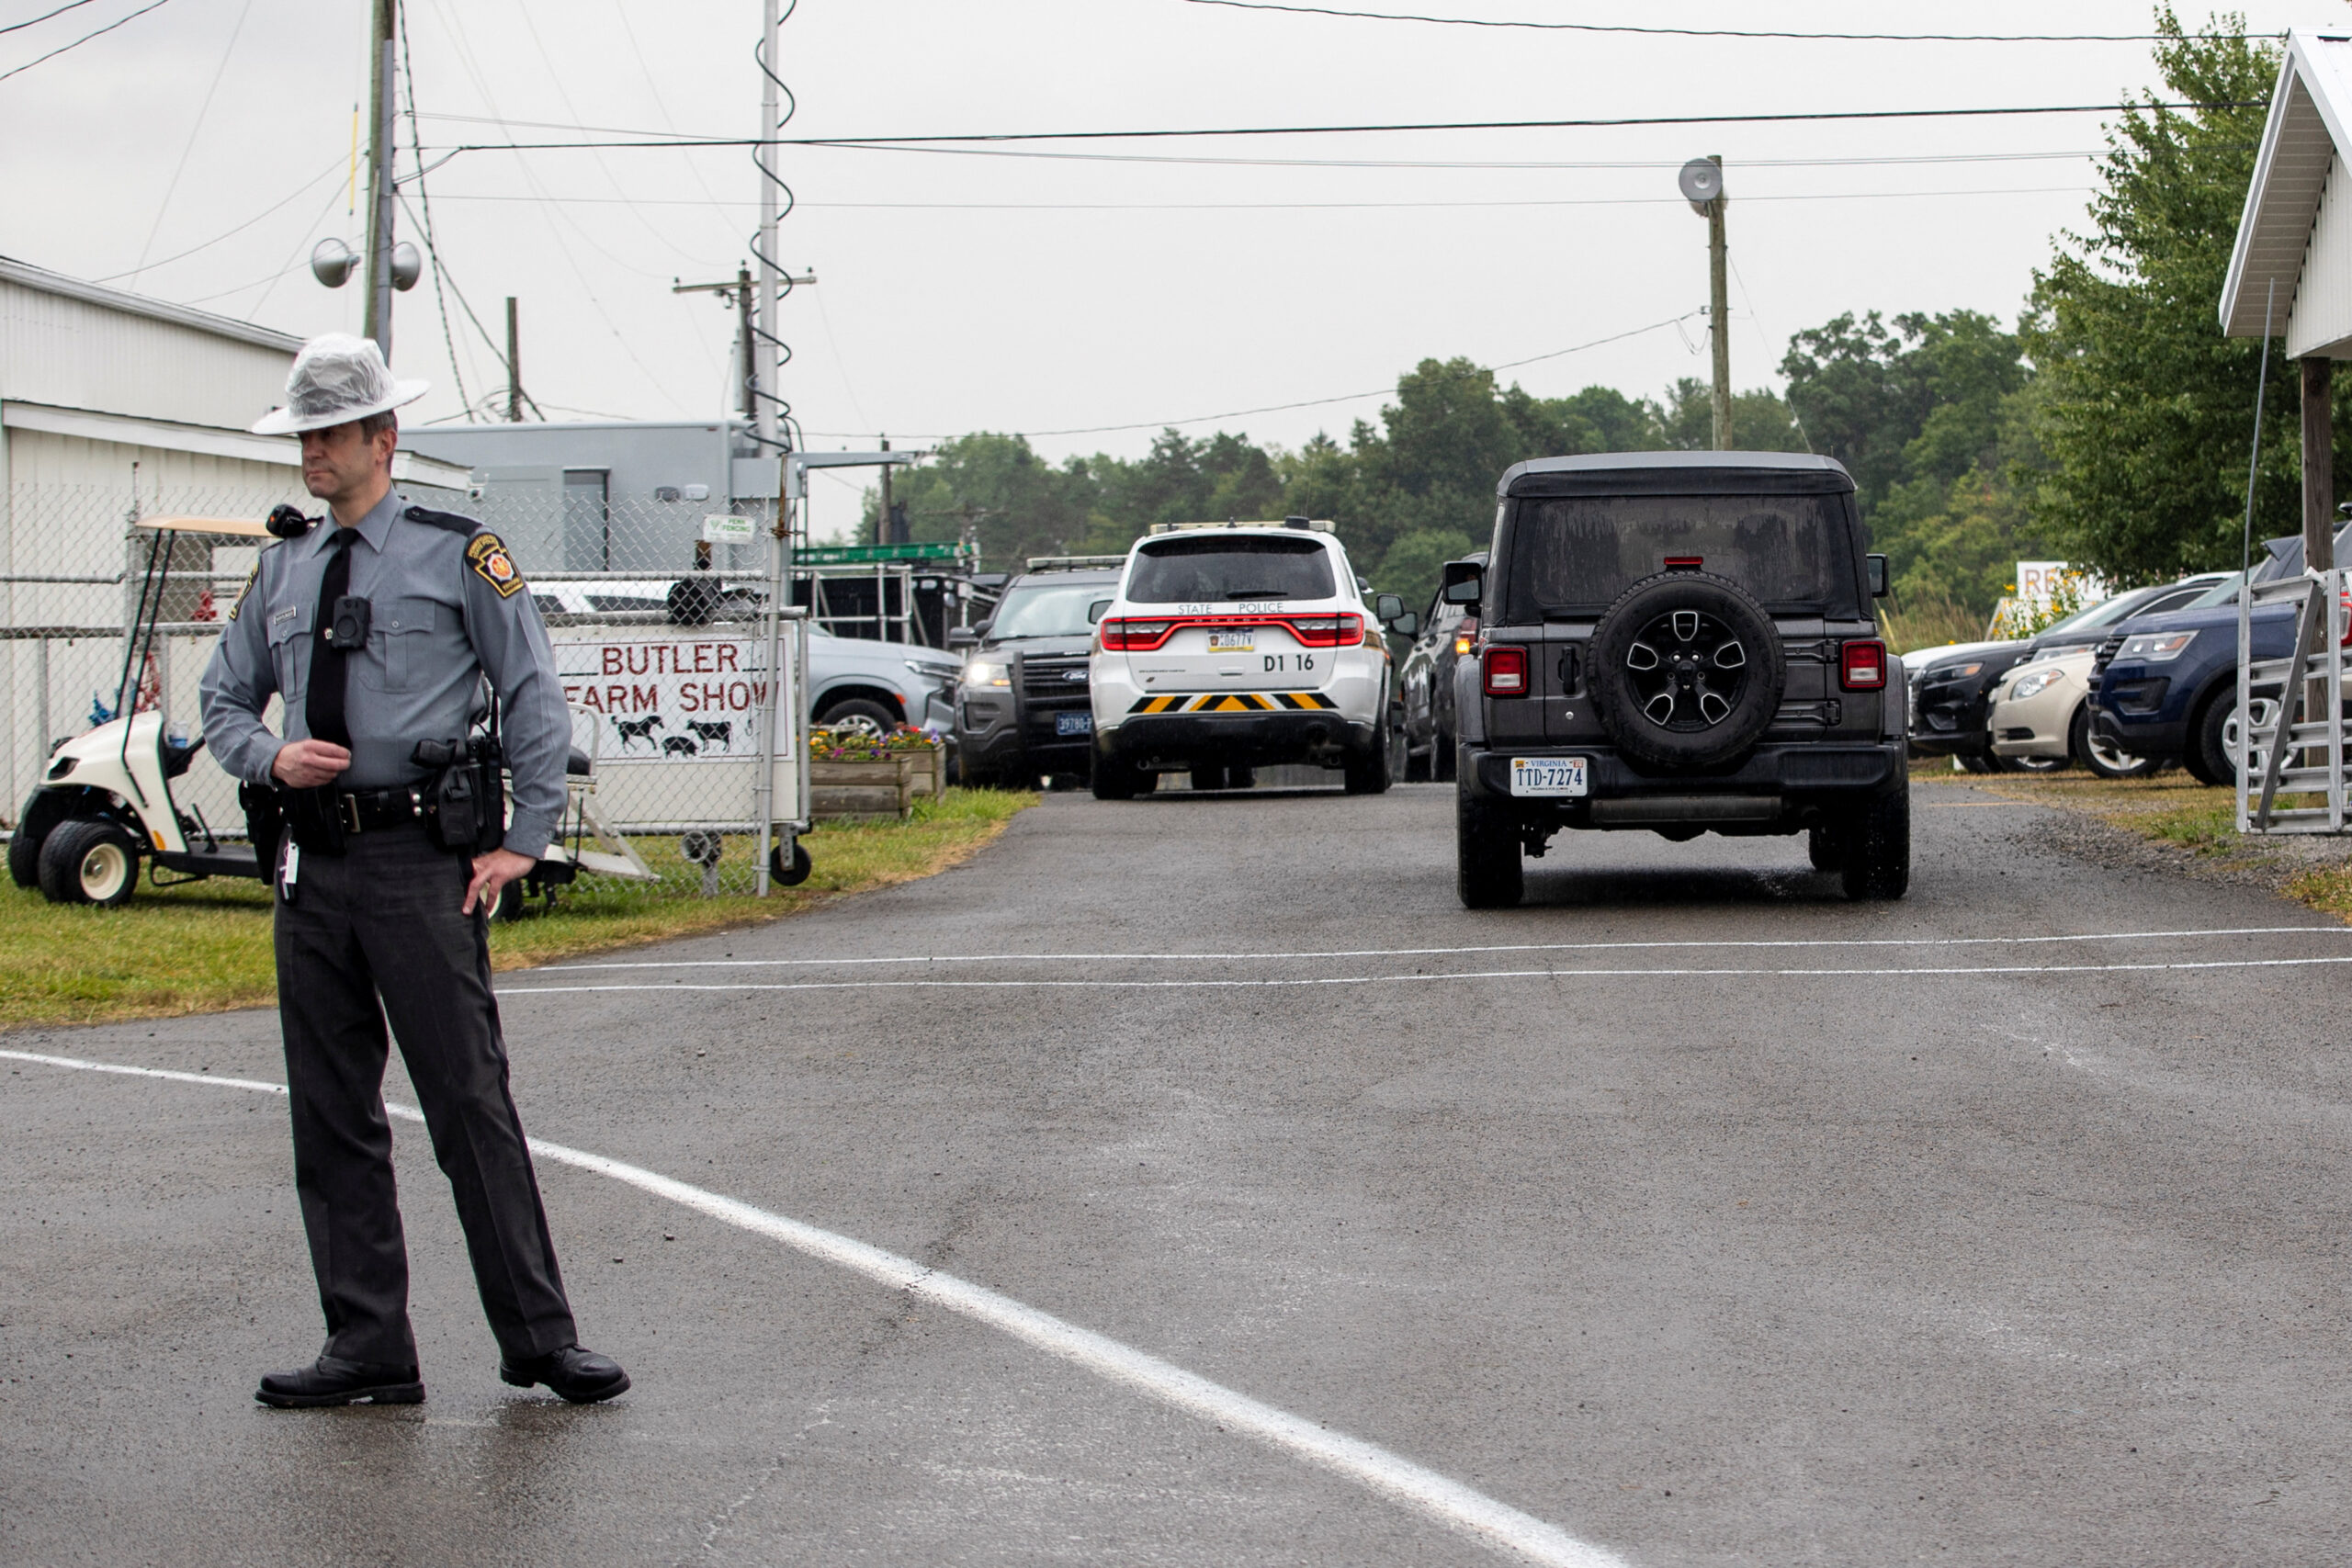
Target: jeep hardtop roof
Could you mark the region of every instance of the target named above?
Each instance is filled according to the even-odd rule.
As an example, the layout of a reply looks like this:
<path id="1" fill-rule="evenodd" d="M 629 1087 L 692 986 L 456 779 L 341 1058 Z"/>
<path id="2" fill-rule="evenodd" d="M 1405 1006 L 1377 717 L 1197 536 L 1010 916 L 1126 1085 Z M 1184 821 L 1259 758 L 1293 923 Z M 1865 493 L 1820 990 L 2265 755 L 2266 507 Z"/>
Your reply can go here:
<path id="1" fill-rule="evenodd" d="M 1512 465 L 1501 477 L 1496 492 L 1501 498 L 1629 493 L 1836 493 L 1857 489 L 1849 473 L 1836 459 L 1814 454 L 1773 452 L 1679 450 L 1578 455 L 1533 459 Z"/>

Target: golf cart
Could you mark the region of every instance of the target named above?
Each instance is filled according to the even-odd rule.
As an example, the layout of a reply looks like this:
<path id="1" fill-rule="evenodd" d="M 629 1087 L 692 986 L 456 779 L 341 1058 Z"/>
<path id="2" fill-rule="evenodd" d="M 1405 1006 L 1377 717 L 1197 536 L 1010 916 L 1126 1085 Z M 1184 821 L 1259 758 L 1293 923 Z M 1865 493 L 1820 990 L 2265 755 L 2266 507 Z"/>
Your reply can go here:
<path id="1" fill-rule="evenodd" d="M 182 740 L 170 734 L 160 704 L 137 712 L 158 637 L 173 547 L 180 535 L 227 536 L 261 541 L 274 536 L 264 523 L 212 517 L 157 516 L 136 520 L 135 526 L 154 534 L 110 719 L 56 747 L 8 841 L 8 870 L 18 887 L 39 887 L 50 902 L 119 907 L 136 891 L 142 857 L 152 870 L 192 880 L 211 876 L 267 877 L 251 842 L 224 840 L 195 805 L 175 800 L 171 782 L 185 775 L 204 744 L 201 737 Z M 575 747 L 569 759 L 565 818 L 532 872 L 503 887 L 496 912 L 500 919 L 516 919 L 528 897 L 541 897 L 551 908 L 560 889 L 583 872 L 633 881 L 659 880 L 623 835 L 606 826 L 593 806 L 594 760 Z"/>
<path id="2" fill-rule="evenodd" d="M 233 519 L 161 516 L 139 519 L 134 525 L 154 535 L 110 719 L 53 749 L 39 785 L 25 804 L 8 844 L 9 874 L 19 887 L 38 886 L 51 902 L 120 906 L 136 890 L 142 856 L 155 868 L 189 877 L 264 875 L 250 843 L 224 842 L 197 809 L 181 809 L 170 784 L 186 773 L 204 742 L 172 740 L 160 710 L 135 711 L 153 659 L 170 557 L 179 534 L 266 538 L 263 523 Z"/>

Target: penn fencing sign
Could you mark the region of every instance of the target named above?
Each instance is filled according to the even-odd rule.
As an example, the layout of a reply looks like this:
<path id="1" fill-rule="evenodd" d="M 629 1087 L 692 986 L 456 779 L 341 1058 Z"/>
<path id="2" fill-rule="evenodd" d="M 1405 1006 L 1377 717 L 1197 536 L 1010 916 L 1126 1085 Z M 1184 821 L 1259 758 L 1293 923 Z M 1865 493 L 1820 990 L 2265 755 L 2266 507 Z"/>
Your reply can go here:
<path id="1" fill-rule="evenodd" d="M 741 761 L 757 757 L 761 750 L 759 726 L 768 698 L 763 644 L 751 627 L 716 635 L 632 627 L 566 627 L 550 631 L 566 702 L 583 714 L 597 730 L 593 751 L 601 769 L 634 763 Z M 792 726 L 785 724 L 778 752 L 789 753 Z"/>

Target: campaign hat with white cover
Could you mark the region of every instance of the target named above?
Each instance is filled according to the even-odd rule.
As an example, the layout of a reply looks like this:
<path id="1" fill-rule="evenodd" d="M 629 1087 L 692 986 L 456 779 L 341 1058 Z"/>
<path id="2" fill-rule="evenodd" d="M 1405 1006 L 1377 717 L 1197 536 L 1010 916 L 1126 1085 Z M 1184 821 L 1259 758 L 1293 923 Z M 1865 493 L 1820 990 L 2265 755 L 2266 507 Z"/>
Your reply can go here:
<path id="1" fill-rule="evenodd" d="M 287 405 L 266 414 L 250 429 L 255 434 L 298 434 L 356 421 L 402 406 L 424 395 L 430 384 L 423 379 L 395 381 L 375 341 L 343 333 L 330 333 L 308 341 L 298 354 L 287 383 Z"/>

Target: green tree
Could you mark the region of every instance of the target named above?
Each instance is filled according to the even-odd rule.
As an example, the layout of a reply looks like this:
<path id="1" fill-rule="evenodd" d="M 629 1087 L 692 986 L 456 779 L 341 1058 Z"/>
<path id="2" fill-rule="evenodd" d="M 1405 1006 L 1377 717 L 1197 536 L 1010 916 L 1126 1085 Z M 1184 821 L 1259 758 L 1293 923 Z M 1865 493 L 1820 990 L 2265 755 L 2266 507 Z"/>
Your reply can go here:
<path id="1" fill-rule="evenodd" d="M 1809 449 L 1786 401 L 1767 389 L 1735 393 L 1732 400 L 1732 444 L 1736 449 L 1753 451 L 1804 451 Z M 1658 446 L 1683 450 L 1711 450 L 1713 446 L 1712 383 L 1694 378 L 1680 378 L 1669 389 L 1660 422 Z"/>
<path id="2" fill-rule="evenodd" d="M 2064 235 L 2047 271 L 2039 273 L 2022 333 L 2042 381 L 2036 431 L 2049 467 L 2030 475 L 2030 512 L 2069 553 L 2120 583 L 2149 581 L 2239 562 L 2248 446 L 2261 344 L 2222 338 L 2215 314 L 2279 62 L 2274 47 L 2243 37 L 2243 17 L 2223 14 L 2204 32 L 2186 34 L 2169 7 L 2158 12 L 2155 56 L 2168 97 L 2198 106 L 2184 112 L 2160 107 L 2153 94 L 2111 130 L 2089 236 Z M 2255 500 L 2258 535 L 2298 528 L 2299 437 L 2294 376 L 2273 375 Z M 2339 487 L 2346 473 L 2341 450 L 2334 457 Z"/>
<path id="3" fill-rule="evenodd" d="M 1076 459 L 1057 467 L 1038 457 L 1023 436 L 979 433 L 942 443 L 928 460 L 902 470 L 894 480 L 894 501 L 908 507 L 910 535 L 918 541 L 956 540 L 970 528 L 986 563 L 1000 570 L 1035 554 L 1060 553 L 1087 533 L 1097 487 L 1085 459 Z M 868 490 L 863 536 L 869 543 L 875 536 L 879 494 Z"/>

